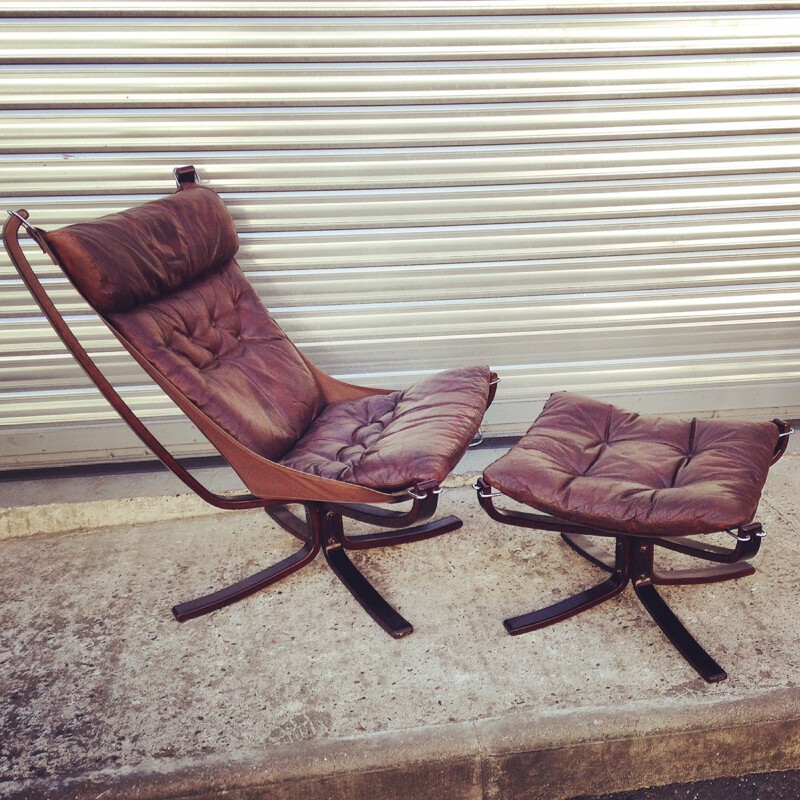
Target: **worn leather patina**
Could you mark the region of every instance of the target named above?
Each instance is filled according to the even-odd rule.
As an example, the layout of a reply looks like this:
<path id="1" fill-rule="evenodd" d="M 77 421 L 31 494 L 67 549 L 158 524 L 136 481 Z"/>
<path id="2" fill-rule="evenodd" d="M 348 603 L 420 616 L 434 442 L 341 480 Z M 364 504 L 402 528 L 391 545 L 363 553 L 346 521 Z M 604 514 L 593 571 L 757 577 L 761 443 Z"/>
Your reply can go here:
<path id="1" fill-rule="evenodd" d="M 320 476 L 377 488 L 392 489 L 433 480 L 439 482 L 444 479 L 463 452 L 463 445 L 475 436 L 482 417 L 481 401 L 485 397 L 490 376 L 487 367 L 470 367 L 442 372 L 424 379 L 406 390 L 330 404 L 315 420 L 300 441 L 281 461 L 284 465 Z"/>
<path id="2" fill-rule="evenodd" d="M 754 516 L 778 440 L 779 431 L 774 423 L 713 419 L 680 420 L 656 416 L 641 416 L 601 401 L 568 393 L 552 394 L 540 415 L 519 444 L 483 472 L 489 483 L 513 499 L 544 512 L 585 525 L 644 535 L 679 535 L 708 533 L 737 527 Z"/>
<path id="3" fill-rule="evenodd" d="M 86 223 L 75 224 L 47 234 L 47 241 L 67 274 L 93 308 L 102 313 L 125 311 L 163 296 L 196 278 L 228 263 L 238 251 L 238 238 L 232 218 L 216 193 L 206 187 L 192 186 L 191 191 L 186 191 Z"/>
<path id="4" fill-rule="evenodd" d="M 333 382 L 306 360 L 278 326 L 244 276 L 235 259 L 238 243 L 234 224 L 224 204 L 212 190 L 192 184 L 175 195 L 88 223 L 74 225 L 46 235 L 47 241 L 76 287 L 161 385 L 230 459 L 227 438 L 259 457 L 320 478 L 388 491 L 441 480 L 450 472 L 476 434 L 489 397 L 490 372 L 487 366 L 462 368 L 432 376 L 401 392 L 360 389 Z M 251 489 L 263 492 L 263 466 L 233 451 L 240 474 Z M 222 439 L 204 423 L 206 418 L 225 433 Z M 272 486 L 281 486 L 286 474 L 275 473 Z"/>

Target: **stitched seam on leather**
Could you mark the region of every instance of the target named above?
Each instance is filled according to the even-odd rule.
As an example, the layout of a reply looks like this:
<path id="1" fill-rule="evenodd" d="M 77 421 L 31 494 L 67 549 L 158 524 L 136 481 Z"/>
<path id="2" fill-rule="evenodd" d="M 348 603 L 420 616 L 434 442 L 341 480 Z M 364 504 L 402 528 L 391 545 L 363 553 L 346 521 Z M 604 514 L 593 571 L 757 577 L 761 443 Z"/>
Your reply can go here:
<path id="1" fill-rule="evenodd" d="M 72 233 L 66 234 L 80 246 L 81 250 L 85 253 L 92 265 L 98 276 L 98 293 L 100 293 L 102 283 L 101 279 L 104 273 L 94 256 L 83 243 L 78 236 Z M 112 308 L 99 310 L 95 304 L 87 300 L 94 309 L 99 311 L 100 314 L 105 315 L 111 313 L 117 313 L 120 311 L 116 307 L 118 301 L 114 296 L 116 292 L 112 292 L 110 302 Z M 67 272 L 68 276 L 72 282 L 72 276 Z M 83 290 L 81 294 L 83 297 Z"/>

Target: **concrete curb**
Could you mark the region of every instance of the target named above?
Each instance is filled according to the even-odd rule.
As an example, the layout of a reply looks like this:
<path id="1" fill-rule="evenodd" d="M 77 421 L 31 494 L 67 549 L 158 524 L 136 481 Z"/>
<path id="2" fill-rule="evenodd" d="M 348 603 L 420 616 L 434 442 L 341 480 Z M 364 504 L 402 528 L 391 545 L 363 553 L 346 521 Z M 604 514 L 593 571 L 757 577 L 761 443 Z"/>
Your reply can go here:
<path id="1" fill-rule="evenodd" d="M 269 752 L 235 753 L 182 762 L 143 763 L 136 768 L 8 784 L 0 791 L 7 800 L 85 800 L 114 796 L 115 800 L 194 800 L 223 796 L 229 800 L 248 800 L 265 797 L 275 800 L 348 800 L 355 797 L 413 800 L 456 797 L 460 800 L 562 800 L 584 794 L 616 792 L 643 787 L 800 767 L 800 690 L 771 691 L 759 697 L 723 702 L 688 702 L 679 709 L 641 703 L 621 716 L 614 708 L 546 715 L 525 710 L 500 718 L 344 739 L 321 740 L 269 748 Z"/>
<path id="2" fill-rule="evenodd" d="M 139 524 L 169 520 L 191 518 L 219 513 L 218 509 L 214 508 L 193 495 L 178 495 L 169 497 L 143 497 L 70 503 L 58 503 L 7 508 L 0 510 L 0 540 L 41 534 L 72 533 L 76 531 L 110 526 Z"/>

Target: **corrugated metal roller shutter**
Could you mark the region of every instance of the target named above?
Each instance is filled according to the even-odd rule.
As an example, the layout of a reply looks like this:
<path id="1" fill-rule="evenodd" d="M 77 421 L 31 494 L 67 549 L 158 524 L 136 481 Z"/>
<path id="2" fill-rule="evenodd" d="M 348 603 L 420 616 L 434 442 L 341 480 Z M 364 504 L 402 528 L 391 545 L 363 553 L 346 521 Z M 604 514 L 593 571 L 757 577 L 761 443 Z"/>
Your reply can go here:
<path id="1" fill-rule="evenodd" d="M 452 365 L 488 361 L 505 379 L 488 419 L 488 432 L 522 432 L 551 390 L 573 388 L 645 411 L 796 414 L 799 410 L 800 220 L 800 7 L 786 2 L 481 2 L 281 2 L 43 0 L 34 5 L 7 0 L 0 7 L 0 185 L 6 208 L 27 207 L 38 225 L 54 227 L 129 206 L 172 190 L 170 168 L 192 162 L 232 208 L 242 235 L 241 261 L 284 328 L 318 365 L 347 379 L 374 385 L 404 385 L 419 375 Z M 40 317 L 5 259 L 0 263 L 0 444 L 3 467 L 138 455 L 142 449 L 124 434 Z M 202 447 L 41 257 L 27 247 L 96 356 L 133 404 L 183 454 Z"/>

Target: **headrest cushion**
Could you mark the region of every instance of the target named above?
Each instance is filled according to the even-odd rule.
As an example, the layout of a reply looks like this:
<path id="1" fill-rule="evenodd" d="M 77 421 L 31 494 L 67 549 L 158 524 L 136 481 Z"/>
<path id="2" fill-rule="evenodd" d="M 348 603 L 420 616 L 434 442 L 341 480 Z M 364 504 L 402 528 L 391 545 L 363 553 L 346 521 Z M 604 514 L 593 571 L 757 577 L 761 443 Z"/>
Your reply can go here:
<path id="1" fill-rule="evenodd" d="M 90 304 L 101 313 L 125 311 L 166 295 L 196 278 L 228 264 L 238 250 L 238 239 L 233 221 L 223 202 L 213 190 L 192 183 L 174 194 L 122 212 L 103 217 L 91 222 L 74 224 L 44 236 L 70 279 Z"/>

